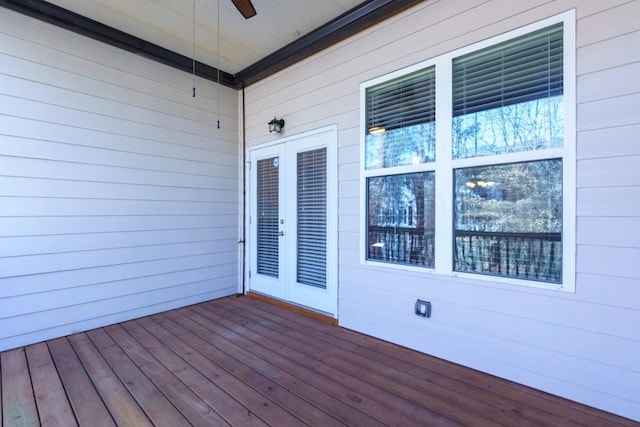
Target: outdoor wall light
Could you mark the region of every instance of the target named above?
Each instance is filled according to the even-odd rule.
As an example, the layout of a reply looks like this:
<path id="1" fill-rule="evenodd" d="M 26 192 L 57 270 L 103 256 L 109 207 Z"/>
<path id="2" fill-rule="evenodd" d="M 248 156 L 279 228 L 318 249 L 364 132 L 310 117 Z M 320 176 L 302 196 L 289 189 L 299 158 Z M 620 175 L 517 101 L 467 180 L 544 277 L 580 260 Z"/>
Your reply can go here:
<path id="1" fill-rule="evenodd" d="M 284 119 L 279 119 L 279 120 L 274 116 L 273 120 L 272 120 L 268 123 L 269 127 L 269 133 L 273 132 L 280 133 L 285 124 L 285 123 Z"/>

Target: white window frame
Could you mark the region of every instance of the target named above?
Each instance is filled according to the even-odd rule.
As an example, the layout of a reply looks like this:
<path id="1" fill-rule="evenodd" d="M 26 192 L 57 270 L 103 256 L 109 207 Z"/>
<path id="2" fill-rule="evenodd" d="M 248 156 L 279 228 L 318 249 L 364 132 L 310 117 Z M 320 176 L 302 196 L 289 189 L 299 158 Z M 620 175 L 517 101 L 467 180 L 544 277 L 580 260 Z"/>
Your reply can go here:
<path id="1" fill-rule="evenodd" d="M 571 292 L 575 292 L 576 238 L 576 39 L 575 9 L 525 26 L 367 81 L 360 84 L 360 262 L 364 265 L 409 271 L 488 282 Z M 563 23 L 563 68 L 564 138 L 562 147 L 539 150 L 457 159 L 452 159 L 452 62 L 454 58 L 515 38 L 558 23 Z M 523 162 L 562 157 L 563 171 L 562 275 L 562 283 L 552 283 L 516 278 L 453 271 L 453 171 L 458 168 Z M 366 96 L 367 88 L 434 65 L 436 74 L 436 162 L 381 169 L 365 170 Z M 404 174 L 435 170 L 436 179 L 435 230 L 435 267 L 431 268 L 367 260 L 367 178 L 395 174 Z"/>

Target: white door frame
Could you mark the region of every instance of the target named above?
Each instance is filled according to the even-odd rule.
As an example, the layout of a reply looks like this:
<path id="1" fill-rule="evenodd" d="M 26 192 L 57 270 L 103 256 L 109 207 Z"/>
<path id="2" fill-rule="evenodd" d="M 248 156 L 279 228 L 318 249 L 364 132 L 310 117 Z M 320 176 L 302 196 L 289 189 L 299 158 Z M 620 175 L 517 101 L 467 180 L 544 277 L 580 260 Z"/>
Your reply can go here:
<path id="1" fill-rule="evenodd" d="M 308 289 L 308 295 L 312 296 L 314 291 L 318 293 L 318 298 L 326 298 L 319 308 L 311 305 L 298 303 L 292 300 L 292 294 L 295 299 L 301 288 L 295 282 L 295 261 L 296 247 L 292 239 L 287 239 L 285 279 L 287 283 L 287 290 L 282 299 L 292 303 L 302 305 L 313 310 L 320 311 L 337 319 L 338 309 L 338 183 L 337 124 L 278 139 L 271 142 L 253 146 L 247 149 L 247 157 L 249 165 L 246 169 L 247 195 L 247 203 L 248 207 L 245 221 L 246 239 L 246 260 L 245 265 L 246 291 L 251 291 L 251 275 L 256 273 L 251 271 L 252 259 L 255 241 L 252 237 L 257 221 L 250 225 L 249 218 L 254 208 L 253 203 L 255 189 L 252 183 L 252 170 L 256 165 L 252 158 L 252 151 L 282 144 L 287 148 L 289 164 L 294 159 L 297 152 L 296 147 L 296 141 L 301 141 L 317 135 L 327 134 L 324 139 L 327 150 L 327 289 L 321 290 Z M 287 180 L 282 186 L 284 196 L 290 199 L 296 195 L 294 189 L 289 181 L 294 180 Z M 286 213 L 288 217 L 286 226 L 290 228 L 295 226 L 296 222 L 295 218 L 291 216 L 293 203 L 289 202 Z"/>

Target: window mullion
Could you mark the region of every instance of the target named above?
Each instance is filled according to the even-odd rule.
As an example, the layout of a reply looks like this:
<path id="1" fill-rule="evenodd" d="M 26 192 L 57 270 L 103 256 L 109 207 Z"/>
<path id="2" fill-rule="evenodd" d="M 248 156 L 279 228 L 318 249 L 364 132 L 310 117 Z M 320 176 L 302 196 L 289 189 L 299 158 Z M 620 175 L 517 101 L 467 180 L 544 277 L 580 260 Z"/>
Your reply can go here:
<path id="1" fill-rule="evenodd" d="M 549 148 L 539 150 L 501 154 L 489 156 L 474 157 L 452 160 L 452 166 L 454 169 L 490 165 L 494 165 L 542 160 L 552 158 L 563 158 L 564 148 Z"/>
<path id="2" fill-rule="evenodd" d="M 563 150 L 563 242 L 563 290 L 575 292 L 576 246 L 576 190 L 577 186 L 576 167 L 576 113 L 576 42 L 576 27 L 575 10 L 568 12 L 569 16 L 564 22 L 565 29 L 564 48 L 564 86 L 565 106 L 564 128 L 565 132 Z"/>
<path id="3" fill-rule="evenodd" d="M 435 163 L 422 163 L 416 165 L 402 166 L 383 168 L 373 169 L 364 171 L 364 177 L 370 177 L 391 175 L 406 174 L 428 171 L 433 171 L 435 168 Z"/>
<path id="4" fill-rule="evenodd" d="M 452 132 L 452 68 L 451 57 L 445 55 L 436 63 L 436 166 L 435 180 L 436 184 L 435 223 L 435 269 L 437 273 L 449 274 L 452 270 L 452 253 L 453 247 L 452 224 L 452 197 L 453 193 L 452 152 L 451 144 Z"/>

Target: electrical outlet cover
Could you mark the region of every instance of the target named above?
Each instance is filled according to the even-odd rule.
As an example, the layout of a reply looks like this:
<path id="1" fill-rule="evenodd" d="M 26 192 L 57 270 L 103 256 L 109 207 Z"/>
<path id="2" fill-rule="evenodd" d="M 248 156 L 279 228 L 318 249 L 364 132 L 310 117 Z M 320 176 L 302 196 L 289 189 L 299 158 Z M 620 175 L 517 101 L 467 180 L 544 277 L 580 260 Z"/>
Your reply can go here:
<path id="1" fill-rule="evenodd" d="M 414 309 L 416 315 L 428 318 L 431 316 L 431 303 L 428 301 L 417 299 L 415 305 Z"/>

